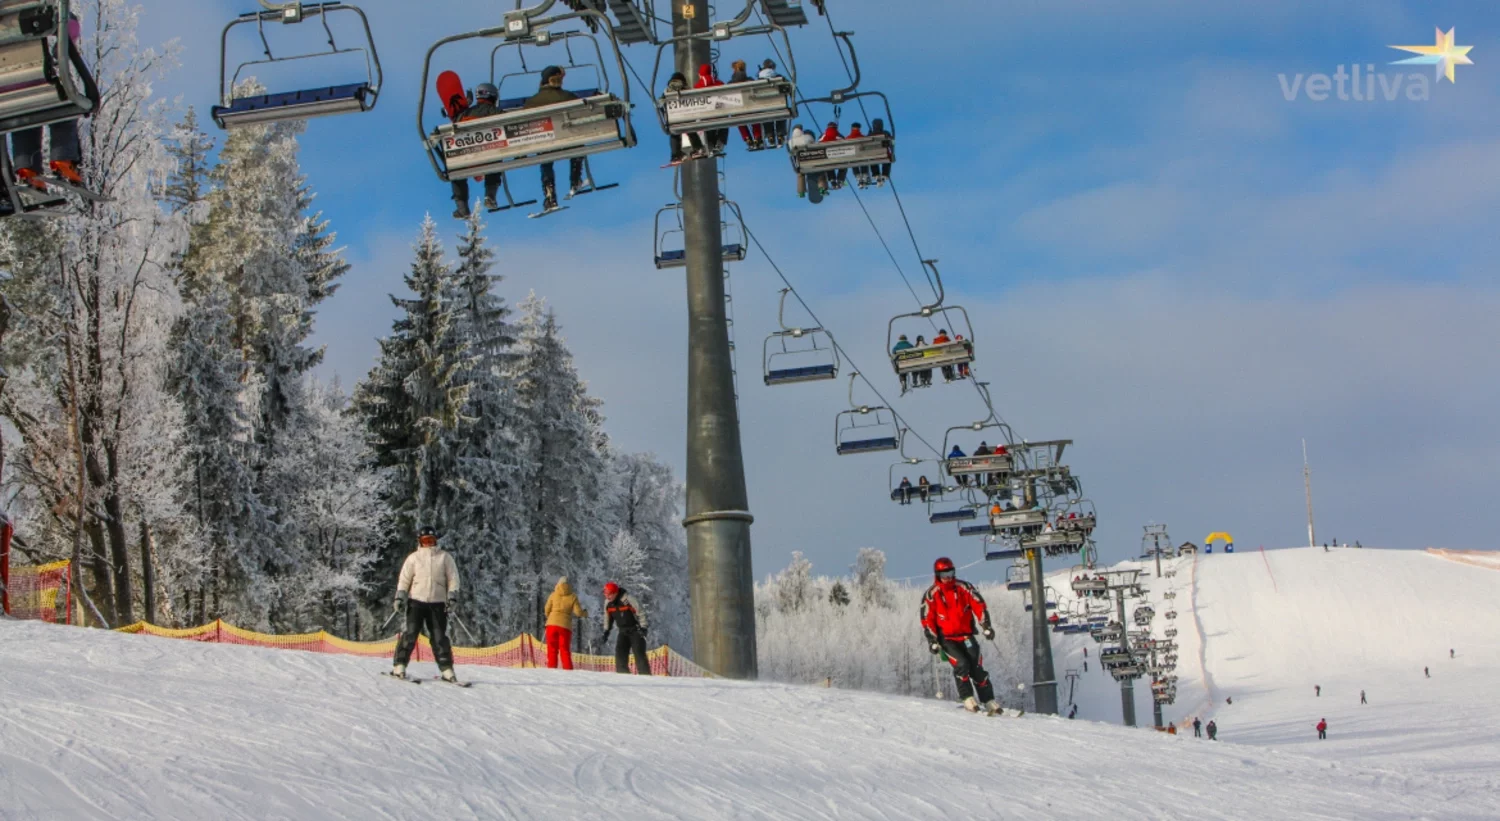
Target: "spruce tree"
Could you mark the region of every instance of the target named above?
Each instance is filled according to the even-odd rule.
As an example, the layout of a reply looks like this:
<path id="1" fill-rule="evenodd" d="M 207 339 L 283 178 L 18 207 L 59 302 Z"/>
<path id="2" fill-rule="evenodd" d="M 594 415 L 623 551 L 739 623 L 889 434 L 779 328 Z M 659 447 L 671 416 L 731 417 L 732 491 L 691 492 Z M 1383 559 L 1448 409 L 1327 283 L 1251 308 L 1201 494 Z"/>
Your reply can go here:
<path id="1" fill-rule="evenodd" d="M 166 143 L 166 152 L 174 162 L 174 167 L 168 178 L 161 198 L 173 212 L 187 212 L 190 219 L 196 218 L 196 206 L 206 199 L 211 172 L 208 156 L 213 146 L 213 140 L 201 131 L 194 108 L 189 106 L 183 120 L 174 126 Z"/>

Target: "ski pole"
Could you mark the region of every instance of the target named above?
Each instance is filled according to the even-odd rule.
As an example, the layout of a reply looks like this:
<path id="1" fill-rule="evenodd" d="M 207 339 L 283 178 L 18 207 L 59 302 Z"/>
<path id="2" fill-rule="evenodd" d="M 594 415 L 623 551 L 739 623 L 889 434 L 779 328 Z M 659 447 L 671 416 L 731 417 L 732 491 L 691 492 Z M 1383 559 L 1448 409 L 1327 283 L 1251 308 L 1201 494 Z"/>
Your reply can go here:
<path id="1" fill-rule="evenodd" d="M 377 629 L 376 633 L 382 632 L 391 622 L 395 618 L 399 611 L 393 611 L 389 617 Z"/>
<path id="2" fill-rule="evenodd" d="M 471 643 L 471 645 L 477 646 L 478 644 L 477 640 L 462 619 L 459 618 L 456 613 L 450 614 L 451 619 L 461 627 L 468 636 Z"/>

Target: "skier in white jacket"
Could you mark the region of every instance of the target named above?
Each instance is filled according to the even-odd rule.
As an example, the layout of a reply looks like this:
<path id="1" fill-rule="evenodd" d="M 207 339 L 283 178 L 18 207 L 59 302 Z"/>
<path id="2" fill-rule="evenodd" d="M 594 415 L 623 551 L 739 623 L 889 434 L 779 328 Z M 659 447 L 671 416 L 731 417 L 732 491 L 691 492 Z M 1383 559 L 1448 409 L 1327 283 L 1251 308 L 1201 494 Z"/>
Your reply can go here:
<path id="1" fill-rule="evenodd" d="M 455 681 L 452 648 L 447 631 L 449 606 L 456 603 L 460 589 L 458 571 L 453 556 L 438 548 L 436 532 L 430 527 L 423 527 L 420 532 L 418 548 L 405 559 L 400 572 L 394 608 L 397 613 L 404 611 L 404 628 L 396 647 L 391 675 L 406 678 L 406 667 L 425 624 L 435 658 L 444 681 Z"/>

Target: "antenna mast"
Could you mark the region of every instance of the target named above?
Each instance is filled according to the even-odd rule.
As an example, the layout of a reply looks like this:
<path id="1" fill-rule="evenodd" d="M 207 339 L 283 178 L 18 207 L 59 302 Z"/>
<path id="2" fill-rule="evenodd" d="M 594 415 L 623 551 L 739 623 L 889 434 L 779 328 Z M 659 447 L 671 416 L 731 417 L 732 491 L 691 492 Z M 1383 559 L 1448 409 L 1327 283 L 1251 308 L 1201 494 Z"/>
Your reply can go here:
<path id="1" fill-rule="evenodd" d="M 1309 547 L 1315 547 L 1315 532 L 1310 480 L 1310 468 L 1308 464 L 1307 452 L 1305 438 L 1302 442 L 1304 456 L 1304 477 L 1308 523 Z"/>

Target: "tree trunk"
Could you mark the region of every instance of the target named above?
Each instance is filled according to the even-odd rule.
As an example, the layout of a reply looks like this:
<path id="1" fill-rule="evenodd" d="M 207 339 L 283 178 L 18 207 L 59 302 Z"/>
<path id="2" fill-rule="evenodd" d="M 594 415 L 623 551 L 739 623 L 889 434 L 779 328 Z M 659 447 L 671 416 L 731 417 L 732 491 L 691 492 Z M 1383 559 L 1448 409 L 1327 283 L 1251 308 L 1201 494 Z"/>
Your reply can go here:
<path id="1" fill-rule="evenodd" d="M 143 609 L 143 617 L 146 622 L 153 624 L 157 623 L 156 604 L 155 573 L 152 558 L 152 536 L 149 524 L 143 518 L 140 524 L 140 557 L 142 577 Z"/>
<path id="2" fill-rule="evenodd" d="M 102 615 L 107 621 L 105 627 L 112 627 L 120 623 L 113 592 L 114 588 L 102 527 L 95 521 L 84 526 L 84 531 L 89 541 L 88 565 L 93 579 L 93 590 L 92 597 L 100 607 Z"/>

